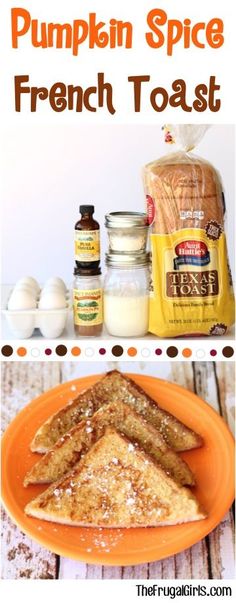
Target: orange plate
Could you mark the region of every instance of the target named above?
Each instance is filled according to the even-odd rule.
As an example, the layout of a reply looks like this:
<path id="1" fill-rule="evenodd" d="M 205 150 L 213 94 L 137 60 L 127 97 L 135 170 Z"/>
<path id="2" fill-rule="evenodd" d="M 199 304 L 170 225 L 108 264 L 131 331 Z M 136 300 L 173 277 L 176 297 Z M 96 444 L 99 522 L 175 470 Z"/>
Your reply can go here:
<path id="1" fill-rule="evenodd" d="M 72 381 L 56 387 L 40 396 L 27 405 L 16 417 L 5 432 L 2 442 L 2 495 L 4 504 L 10 516 L 20 529 L 49 550 L 63 556 L 90 563 L 109 565 L 130 565 L 159 560 L 177 553 L 189 547 L 207 535 L 222 519 L 232 503 L 234 494 L 234 473 L 233 469 L 234 453 L 233 439 L 224 421 L 210 406 L 194 394 L 177 385 L 153 377 L 134 374 L 130 376 L 158 403 L 203 436 L 205 444 L 202 448 L 183 453 L 183 458 L 187 461 L 194 473 L 197 481 L 196 494 L 208 513 L 208 519 L 181 525 L 156 528 L 120 529 L 102 529 L 71 527 L 27 517 L 24 513 L 24 507 L 29 501 L 44 490 L 46 486 L 35 486 L 23 487 L 23 479 L 25 474 L 39 458 L 38 454 L 29 452 L 30 442 L 41 423 L 58 410 L 81 391 L 95 383 L 102 375 L 96 375 Z"/>

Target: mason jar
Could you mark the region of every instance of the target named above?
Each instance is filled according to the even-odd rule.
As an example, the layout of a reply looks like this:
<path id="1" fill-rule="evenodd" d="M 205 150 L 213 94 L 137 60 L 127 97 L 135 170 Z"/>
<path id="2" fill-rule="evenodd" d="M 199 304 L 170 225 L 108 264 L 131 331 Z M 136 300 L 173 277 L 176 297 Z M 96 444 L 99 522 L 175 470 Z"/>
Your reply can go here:
<path id="1" fill-rule="evenodd" d="M 105 225 L 107 229 L 109 242 L 109 252 L 126 254 L 133 253 L 141 253 L 145 252 L 146 248 L 148 231 L 147 218 L 146 214 L 135 212 L 113 212 L 105 215 Z"/>
<path id="2" fill-rule="evenodd" d="M 149 268 L 149 254 L 145 252 L 141 254 L 129 254 L 123 255 L 110 253 L 106 254 L 106 259 L 107 271 L 104 282 L 104 323 L 107 330 L 110 335 L 120 337 L 142 337 L 148 332 L 149 310 L 149 283 L 150 279 Z"/>

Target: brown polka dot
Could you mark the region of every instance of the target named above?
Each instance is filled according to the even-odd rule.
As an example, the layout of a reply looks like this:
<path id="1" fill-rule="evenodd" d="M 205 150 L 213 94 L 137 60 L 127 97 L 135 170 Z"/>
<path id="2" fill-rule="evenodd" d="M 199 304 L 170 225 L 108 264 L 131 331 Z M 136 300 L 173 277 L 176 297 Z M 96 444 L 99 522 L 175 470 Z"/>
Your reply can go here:
<path id="1" fill-rule="evenodd" d="M 112 354 L 116 357 L 118 357 L 122 356 L 123 352 L 124 351 L 122 346 L 118 345 L 114 345 L 116 346 L 113 346 L 111 352 L 112 350 Z"/>
<path id="2" fill-rule="evenodd" d="M 67 348 L 66 346 L 61 344 L 56 347 L 55 351 L 58 356 L 62 356 L 61 357 L 66 355 L 67 353 Z"/>
<path id="3" fill-rule="evenodd" d="M 2 355 L 6 357 L 10 357 L 13 353 L 13 349 L 12 346 L 8 345 L 4 345 L 1 349 Z"/>
<path id="4" fill-rule="evenodd" d="M 234 354 L 234 349 L 230 346 L 225 346 L 222 351 L 223 356 L 226 356 L 224 357 L 229 358 L 233 356 Z"/>
<path id="5" fill-rule="evenodd" d="M 175 346 L 171 346 L 169 347 L 168 347 L 166 351 L 167 355 L 171 358 L 175 358 L 178 354 L 178 350 Z"/>

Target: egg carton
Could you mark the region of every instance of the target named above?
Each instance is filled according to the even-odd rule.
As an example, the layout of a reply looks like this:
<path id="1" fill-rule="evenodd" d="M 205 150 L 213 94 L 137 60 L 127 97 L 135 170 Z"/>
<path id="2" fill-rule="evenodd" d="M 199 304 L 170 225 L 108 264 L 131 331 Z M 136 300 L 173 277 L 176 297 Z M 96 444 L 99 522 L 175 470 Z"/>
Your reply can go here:
<path id="1" fill-rule="evenodd" d="M 67 306 L 62 309 L 43 310 L 38 308 L 30 310 L 10 310 L 6 309 L 2 311 L 6 318 L 7 322 L 10 329 L 15 338 L 20 339 L 25 339 L 30 338 L 33 334 L 35 329 L 39 329 L 43 337 L 50 339 L 58 338 L 63 332 L 65 328 L 69 313 L 71 310 L 71 306 L 69 302 L 67 302 Z"/>

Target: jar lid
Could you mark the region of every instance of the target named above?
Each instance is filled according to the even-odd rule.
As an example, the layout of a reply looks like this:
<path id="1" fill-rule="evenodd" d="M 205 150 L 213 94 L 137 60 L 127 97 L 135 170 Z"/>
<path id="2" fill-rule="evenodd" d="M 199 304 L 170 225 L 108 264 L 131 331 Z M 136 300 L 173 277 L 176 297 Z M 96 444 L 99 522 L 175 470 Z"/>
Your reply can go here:
<path id="1" fill-rule="evenodd" d="M 139 252 L 137 253 L 126 254 L 112 253 L 106 253 L 105 256 L 106 265 L 114 267 L 121 267 L 125 268 L 128 267 L 143 266 L 147 266 L 150 262 L 150 252 Z"/>
<path id="2" fill-rule="evenodd" d="M 100 267 L 94 268 L 88 268 L 74 266 L 74 276 L 82 276 L 91 277 L 101 275 L 101 269 Z"/>
<path id="3" fill-rule="evenodd" d="M 129 212 L 123 211 L 125 212 L 112 212 L 105 215 L 105 226 L 109 228 L 121 228 L 144 227 L 148 228 L 147 219 L 147 215 L 144 213 L 133 212 Z"/>

